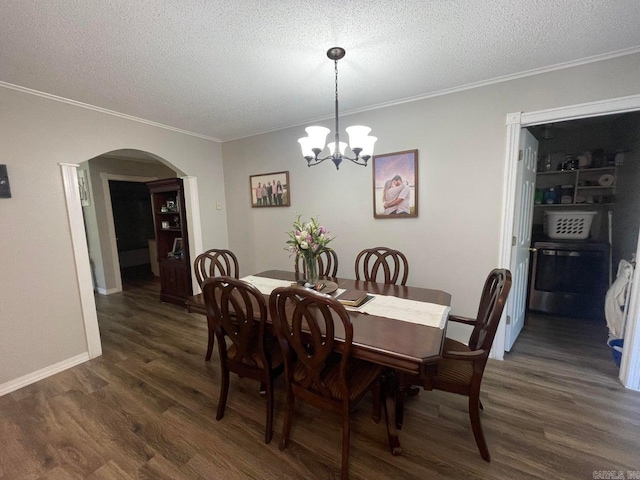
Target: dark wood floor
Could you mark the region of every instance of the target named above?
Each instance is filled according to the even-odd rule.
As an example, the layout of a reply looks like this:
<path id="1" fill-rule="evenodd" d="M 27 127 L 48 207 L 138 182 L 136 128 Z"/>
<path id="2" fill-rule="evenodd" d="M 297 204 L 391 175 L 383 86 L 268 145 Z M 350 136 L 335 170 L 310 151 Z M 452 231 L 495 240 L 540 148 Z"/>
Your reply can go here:
<path id="1" fill-rule="evenodd" d="M 103 348 L 103 356 L 0 398 L 0 479 L 215 479 L 219 478 L 292 479 L 322 479 L 339 477 L 341 433 L 339 418 L 322 414 L 303 404 L 298 405 L 290 446 L 282 453 L 278 449 L 283 418 L 282 382 L 277 382 L 274 440 L 264 445 L 264 402 L 254 381 L 233 377 L 225 418 L 215 421 L 219 382 L 218 361 L 205 362 L 206 334 L 205 320 L 178 307 L 157 302 L 157 283 L 140 281 L 137 286 L 118 294 L 96 297 Z M 413 478 L 428 479 L 591 479 L 594 471 L 640 470 L 640 394 L 626 390 L 619 384 L 616 368 L 605 344 L 606 328 L 601 324 L 568 321 L 541 316 L 532 317 L 505 362 L 489 361 L 483 386 L 483 422 L 493 462 L 485 463 L 477 451 L 470 427 L 464 398 L 440 392 L 423 392 L 407 401 L 406 424 L 400 435 L 405 454 L 395 458 L 388 452 L 384 427 L 370 422 L 370 401 L 367 397 L 356 412 L 352 430 L 351 477 L 363 479 Z"/>

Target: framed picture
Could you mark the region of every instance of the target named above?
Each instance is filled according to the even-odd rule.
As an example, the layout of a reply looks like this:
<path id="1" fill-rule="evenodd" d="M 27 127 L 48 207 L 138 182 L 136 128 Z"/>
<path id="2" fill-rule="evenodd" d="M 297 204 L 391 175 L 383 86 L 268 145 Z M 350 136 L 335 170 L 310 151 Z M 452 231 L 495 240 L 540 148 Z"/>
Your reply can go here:
<path id="1" fill-rule="evenodd" d="M 282 172 L 277 172 L 250 176 L 250 185 L 251 205 L 255 208 L 291 206 L 291 201 L 289 175 L 287 170 Z"/>
<path id="2" fill-rule="evenodd" d="M 172 252 L 175 256 L 175 254 L 179 254 L 183 252 L 183 242 L 182 238 L 179 237 L 174 239 L 173 247 Z"/>
<path id="3" fill-rule="evenodd" d="M 374 218 L 380 219 L 397 218 L 409 218 L 418 216 L 418 149 L 373 156 L 372 170 L 373 174 L 373 196 Z"/>

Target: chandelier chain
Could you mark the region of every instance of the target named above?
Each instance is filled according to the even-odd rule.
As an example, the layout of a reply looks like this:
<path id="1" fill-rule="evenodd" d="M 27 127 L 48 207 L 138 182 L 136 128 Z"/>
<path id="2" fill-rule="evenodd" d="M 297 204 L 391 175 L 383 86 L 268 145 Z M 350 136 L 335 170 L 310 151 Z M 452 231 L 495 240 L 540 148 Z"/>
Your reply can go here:
<path id="1" fill-rule="evenodd" d="M 338 61 L 336 60 L 334 61 L 335 67 L 335 94 L 336 102 L 338 99 Z"/>

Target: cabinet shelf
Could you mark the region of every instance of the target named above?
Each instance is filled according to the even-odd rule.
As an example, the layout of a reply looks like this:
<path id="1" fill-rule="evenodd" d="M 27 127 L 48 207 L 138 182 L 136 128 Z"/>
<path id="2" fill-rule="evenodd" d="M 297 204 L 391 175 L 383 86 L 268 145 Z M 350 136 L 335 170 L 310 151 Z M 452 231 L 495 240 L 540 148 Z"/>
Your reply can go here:
<path id="1" fill-rule="evenodd" d="M 610 191 L 614 189 L 614 186 L 578 186 L 577 188 L 582 191 L 586 190 L 589 191 L 598 191 L 603 190 Z"/>
<path id="2" fill-rule="evenodd" d="M 612 206 L 615 192 L 616 174 L 617 168 L 613 167 L 605 167 L 571 170 L 539 172 L 536 176 L 536 190 L 547 191 L 551 189 L 557 190 L 555 194 L 558 200 L 568 195 L 572 201 L 568 203 L 543 203 L 547 193 L 543 193 L 543 202 L 535 205 L 537 207 L 551 208 L 564 207 L 587 207 Z M 603 181 L 609 181 L 612 185 L 597 185 Z M 610 177 L 603 178 L 604 174 L 613 176 L 612 183 Z M 590 199 L 594 201 L 584 201 Z"/>
<path id="3" fill-rule="evenodd" d="M 573 207 L 571 208 L 580 207 L 600 207 L 611 206 L 614 204 L 609 202 L 607 203 L 589 203 L 584 202 L 580 203 L 548 204 L 535 204 L 534 207 L 554 208 L 563 207 Z"/>
<path id="4" fill-rule="evenodd" d="M 541 172 L 537 172 L 537 175 L 544 176 L 557 175 L 572 174 L 574 175 L 578 173 L 610 173 L 615 172 L 616 168 L 615 166 L 609 167 L 588 168 L 569 170 L 554 170 Z"/>

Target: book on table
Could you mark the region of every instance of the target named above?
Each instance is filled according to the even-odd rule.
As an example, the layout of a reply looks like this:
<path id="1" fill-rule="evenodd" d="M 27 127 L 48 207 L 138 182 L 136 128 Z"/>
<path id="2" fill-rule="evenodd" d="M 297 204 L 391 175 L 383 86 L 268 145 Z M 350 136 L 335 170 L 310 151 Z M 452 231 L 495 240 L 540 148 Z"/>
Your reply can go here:
<path id="1" fill-rule="evenodd" d="M 369 299 L 369 294 L 365 291 L 352 289 L 344 292 L 336 298 L 344 305 L 352 307 L 359 307 Z"/>

